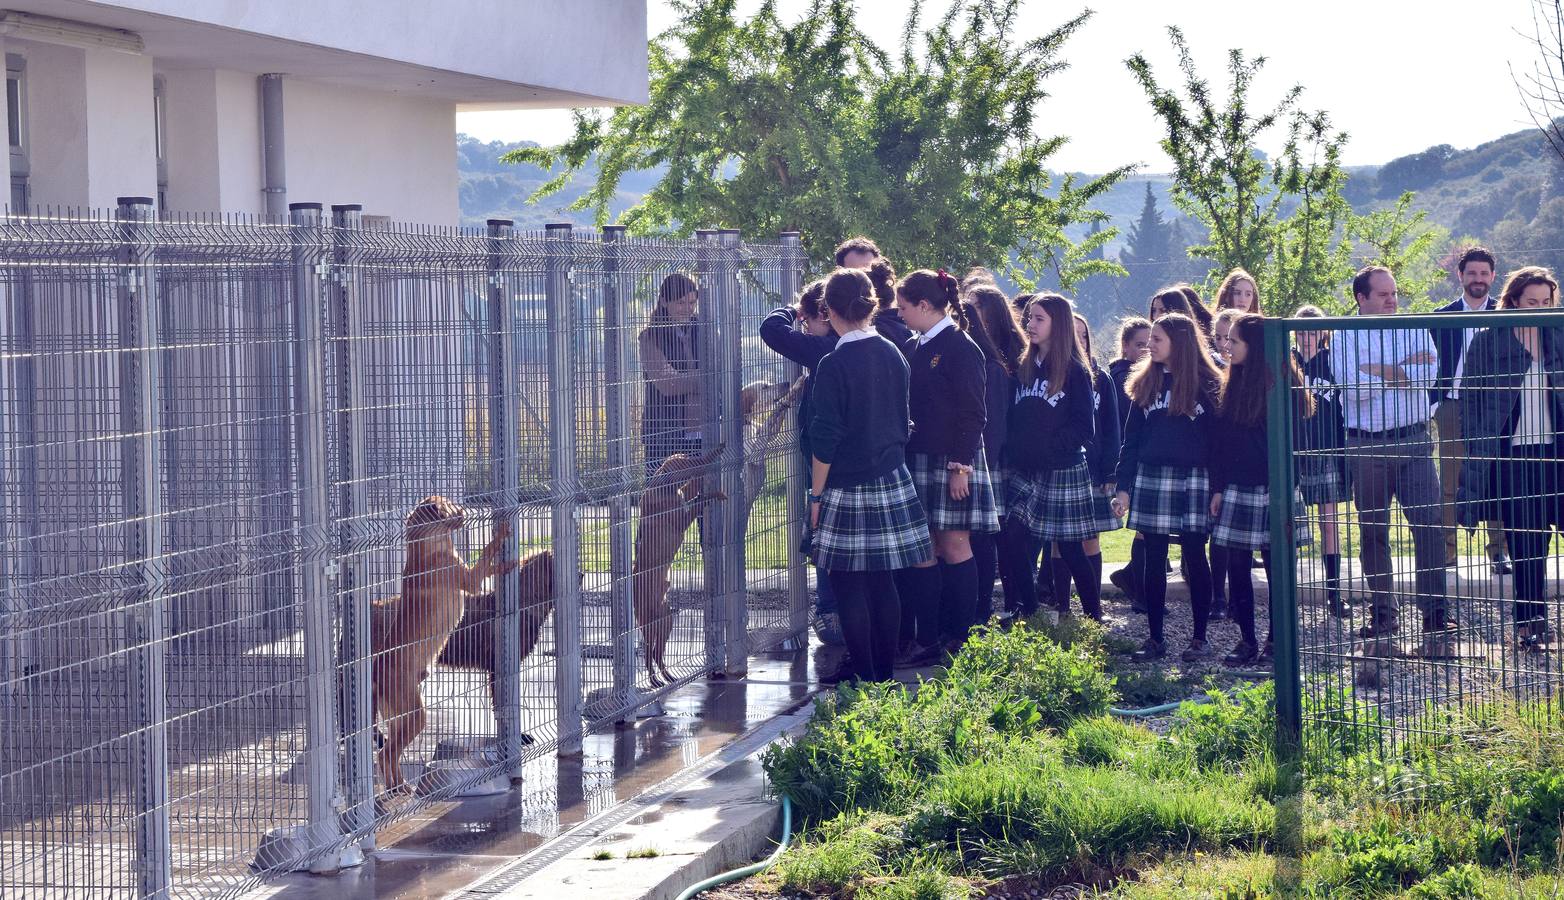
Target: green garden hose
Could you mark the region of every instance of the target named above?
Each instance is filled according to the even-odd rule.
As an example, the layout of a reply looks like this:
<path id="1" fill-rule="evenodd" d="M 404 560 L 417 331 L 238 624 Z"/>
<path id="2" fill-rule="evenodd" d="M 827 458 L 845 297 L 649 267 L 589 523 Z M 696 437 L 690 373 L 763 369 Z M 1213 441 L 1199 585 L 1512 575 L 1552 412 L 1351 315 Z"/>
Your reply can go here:
<path id="1" fill-rule="evenodd" d="M 791 803 L 787 794 L 781 796 L 782 808 L 782 833 L 780 843 L 774 852 L 766 859 L 760 862 L 713 876 L 689 887 L 678 896 L 677 900 L 690 900 L 705 891 L 762 872 L 774 864 L 789 847 L 791 836 Z"/>

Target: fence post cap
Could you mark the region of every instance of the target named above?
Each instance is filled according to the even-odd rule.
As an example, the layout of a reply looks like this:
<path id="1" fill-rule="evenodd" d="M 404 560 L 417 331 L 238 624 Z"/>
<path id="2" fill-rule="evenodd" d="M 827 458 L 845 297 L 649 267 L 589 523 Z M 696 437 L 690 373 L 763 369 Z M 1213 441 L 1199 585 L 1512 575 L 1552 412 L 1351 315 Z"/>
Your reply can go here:
<path id="1" fill-rule="evenodd" d="M 154 204 L 153 198 L 144 196 L 123 196 L 116 199 L 117 205 L 124 206 L 144 205 L 149 206 Z"/>
<path id="2" fill-rule="evenodd" d="M 362 212 L 363 208 L 363 204 L 332 204 L 331 211 L 335 213 L 352 212 Z"/>
<path id="3" fill-rule="evenodd" d="M 486 220 L 486 225 L 491 228 L 506 227 L 514 227 L 514 220 L 506 218 L 491 218 Z"/>
<path id="4" fill-rule="evenodd" d="M 316 202 L 292 202 L 288 204 L 289 211 L 297 211 L 306 210 L 321 211 L 323 208 L 323 204 Z"/>

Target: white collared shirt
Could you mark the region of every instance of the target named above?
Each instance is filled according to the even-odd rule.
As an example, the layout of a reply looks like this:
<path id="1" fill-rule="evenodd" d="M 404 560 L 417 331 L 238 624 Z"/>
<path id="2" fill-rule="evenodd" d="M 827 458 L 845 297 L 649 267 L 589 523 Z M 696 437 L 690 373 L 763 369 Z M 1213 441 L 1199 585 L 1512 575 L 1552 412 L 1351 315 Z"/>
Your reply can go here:
<path id="1" fill-rule="evenodd" d="M 870 326 L 864 328 L 848 332 L 839 336 L 837 343 L 837 347 L 856 341 L 862 340 L 877 336 L 877 332 Z"/>
<path id="2" fill-rule="evenodd" d="M 1335 374 L 1346 429 L 1373 432 L 1394 430 L 1427 422 L 1429 417 L 1428 389 L 1433 385 L 1437 369 L 1435 363 L 1401 365 L 1410 381 L 1406 384 L 1392 384 L 1360 370 L 1365 365 L 1396 365 L 1416 354 L 1435 355 L 1432 339 L 1427 329 L 1397 328 L 1394 315 L 1381 316 L 1386 327 L 1372 330 L 1340 330 L 1333 334 L 1329 350 L 1330 363 Z"/>
<path id="3" fill-rule="evenodd" d="M 1478 329 L 1462 329 L 1462 351 L 1455 370 L 1452 375 L 1451 389 L 1447 393 L 1448 399 L 1459 399 L 1459 385 L 1464 369 L 1467 353 Z M 1467 296 L 1462 292 L 1460 312 L 1480 312 L 1486 310 L 1491 300 L 1491 295 L 1485 296 L 1482 302 L 1476 307 L 1470 306 Z"/>
<path id="4" fill-rule="evenodd" d="M 927 331 L 919 335 L 918 340 L 918 345 L 921 346 L 947 328 L 953 326 L 954 322 L 951 316 L 947 314 L 938 322 Z"/>

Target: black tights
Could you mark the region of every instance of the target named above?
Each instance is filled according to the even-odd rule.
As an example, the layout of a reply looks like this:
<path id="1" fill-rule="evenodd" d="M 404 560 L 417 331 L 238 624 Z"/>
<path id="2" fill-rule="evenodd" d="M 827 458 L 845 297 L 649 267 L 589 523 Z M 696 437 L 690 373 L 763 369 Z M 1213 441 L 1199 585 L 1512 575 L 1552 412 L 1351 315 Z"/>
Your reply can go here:
<path id="1" fill-rule="evenodd" d="M 1045 550 L 1045 543 L 1032 535 L 1028 527 L 1016 520 L 1007 520 L 1001 535 L 1002 549 L 999 560 L 1007 607 L 1025 616 L 1035 612 L 1038 606 L 1035 579 L 1038 568 L 1039 554 Z M 1101 619 L 1100 583 L 1080 541 L 1058 542 L 1060 559 L 1076 582 L 1081 594 L 1083 610 L 1093 619 Z"/>
<path id="2" fill-rule="evenodd" d="M 1252 572 L 1252 552 L 1225 548 L 1229 586 L 1229 608 L 1231 616 L 1239 628 L 1243 640 L 1258 645 L 1255 627 L 1255 599 Z M 1270 550 L 1261 550 L 1263 563 L 1268 573 L 1270 565 Z"/>
<path id="3" fill-rule="evenodd" d="M 1164 622 L 1166 610 L 1166 566 L 1171 537 L 1163 534 L 1143 533 L 1145 548 L 1144 566 L 1141 576 L 1151 638 L 1159 642 L 1164 640 Z M 1205 549 L 1207 534 L 1180 535 L 1179 542 L 1186 569 L 1187 584 L 1194 616 L 1193 640 L 1205 640 L 1211 604 L 1211 573 Z"/>
<path id="4" fill-rule="evenodd" d="M 1083 611 L 1092 619 L 1101 620 L 1102 614 L 1100 603 L 1100 581 L 1080 541 L 1063 541 L 1052 544 L 1058 550 L 1059 558 L 1054 564 L 1063 563 L 1080 594 Z M 1061 577 L 1055 581 L 1063 585 L 1061 595 L 1054 598 L 1055 604 L 1062 613 L 1069 613 L 1069 580 Z"/>
<path id="5" fill-rule="evenodd" d="M 848 652 L 857 676 L 862 680 L 883 681 L 892 679 L 900 628 L 900 602 L 891 571 L 857 571 L 829 570 L 828 574 L 838 607 L 838 614 Z"/>

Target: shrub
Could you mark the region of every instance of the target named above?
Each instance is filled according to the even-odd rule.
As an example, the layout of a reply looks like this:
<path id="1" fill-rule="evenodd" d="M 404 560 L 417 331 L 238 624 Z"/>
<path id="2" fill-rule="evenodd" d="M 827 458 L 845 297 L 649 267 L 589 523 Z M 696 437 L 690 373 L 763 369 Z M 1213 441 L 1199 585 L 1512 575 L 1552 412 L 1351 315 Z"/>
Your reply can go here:
<path id="1" fill-rule="evenodd" d="M 980 627 L 951 664 L 946 678 L 952 689 L 970 694 L 995 693 L 1032 702 L 1038 713 L 1037 726 L 1061 730 L 1077 719 L 1104 714 L 1115 698 L 1110 678 L 1103 671 L 1100 625 L 1074 625 L 1064 645 L 1021 624 L 1007 630 L 992 626 Z"/>
<path id="2" fill-rule="evenodd" d="M 902 846 L 900 838 L 893 833 L 900 825 L 890 817 L 845 815 L 822 825 L 813 835 L 800 838 L 777 864 L 776 873 L 784 890 L 813 892 L 838 891 L 861 877 L 879 874 L 882 859 Z"/>
<path id="3" fill-rule="evenodd" d="M 1275 742 L 1275 697 L 1272 683 L 1266 682 L 1228 691 L 1210 691 L 1210 703 L 1185 702 L 1174 716 L 1169 735 L 1169 747 L 1176 752 L 1185 754 L 1200 768 L 1235 770 L 1270 753 Z"/>

